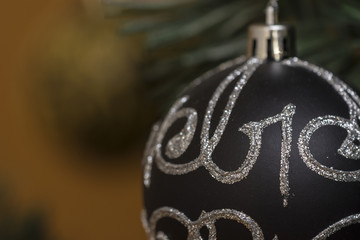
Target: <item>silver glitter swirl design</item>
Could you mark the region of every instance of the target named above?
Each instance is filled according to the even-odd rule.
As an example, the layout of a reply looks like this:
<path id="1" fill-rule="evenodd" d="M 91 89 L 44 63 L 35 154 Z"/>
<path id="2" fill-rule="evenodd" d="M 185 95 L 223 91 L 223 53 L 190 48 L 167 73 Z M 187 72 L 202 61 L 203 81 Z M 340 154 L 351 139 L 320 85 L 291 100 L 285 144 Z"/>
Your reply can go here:
<path id="1" fill-rule="evenodd" d="M 324 240 L 326 239 L 333 234 L 341 229 L 354 224 L 360 224 L 360 214 L 356 214 L 352 215 L 342 219 L 334 224 L 330 226 L 313 238 L 313 240 Z"/>
<path id="2" fill-rule="evenodd" d="M 291 150 L 292 134 L 292 119 L 296 108 L 294 104 L 290 104 L 285 107 L 281 113 L 273 117 L 268 118 L 259 122 L 251 122 L 246 124 L 239 129 L 249 137 L 250 141 L 250 151 L 251 153 L 247 159 L 248 162 L 244 162 L 245 168 L 244 166 L 245 171 L 242 176 L 246 177 L 256 161 L 260 151 L 262 140 L 261 134 L 263 130 L 267 127 L 280 121 L 282 122 L 282 135 L 281 152 L 280 185 L 280 191 L 282 196 L 284 197 L 283 202 L 284 207 L 286 207 L 288 203 L 288 199 L 290 190 L 288 173 L 289 171 L 289 159 Z"/>
<path id="3" fill-rule="evenodd" d="M 185 117 L 188 119 L 184 127 L 179 134 L 175 135 L 167 144 L 165 153 L 170 159 L 174 159 L 180 157 L 186 150 L 190 144 L 196 129 L 197 123 L 197 112 L 192 108 L 186 108 L 179 110 L 178 109 L 188 100 L 188 96 L 182 98 L 177 102 L 175 103 L 168 116 L 165 120 L 163 126 L 161 126 L 161 129 L 167 129 L 178 119 Z M 161 131 L 162 134 L 165 131 Z M 162 138 L 165 137 L 161 135 Z"/>
<path id="4" fill-rule="evenodd" d="M 149 187 L 151 182 L 151 175 L 154 158 L 155 149 L 156 145 L 156 140 L 155 142 L 161 123 L 159 122 L 152 127 L 152 130 L 147 143 L 146 146 L 142 164 L 144 167 L 144 174 L 143 179 L 145 187 Z"/>
<path id="5" fill-rule="evenodd" d="M 250 59 L 242 66 L 234 71 L 221 82 L 215 91 L 208 105 L 202 126 L 200 155 L 194 160 L 188 163 L 182 164 L 175 164 L 167 162 L 163 157 L 161 152 L 163 139 L 167 131 L 174 121 L 183 117 L 187 117 L 187 122 L 183 130 L 169 141 L 167 145 L 165 154 L 171 159 L 175 159 L 179 157 L 186 151 L 192 140 L 197 124 L 197 114 L 195 110 L 191 108 L 180 109 L 188 101 L 188 96 L 183 97 L 176 102 L 170 110 L 163 123 L 160 127 L 155 127 L 154 131 L 157 136 L 154 144 L 147 144 L 151 148 L 146 151 L 146 156 L 144 176 L 144 183 L 147 188 L 150 184 L 151 171 L 154 158 L 159 169 L 166 174 L 175 175 L 186 174 L 202 166 L 206 168 L 214 179 L 223 183 L 232 184 L 240 181 L 247 177 L 247 176 L 256 162 L 260 152 L 262 131 L 268 126 L 281 121 L 282 125 L 281 163 L 280 176 L 280 191 L 284 199 L 282 204 L 286 207 L 290 190 L 288 177 L 292 135 L 292 118 L 295 113 L 295 106 L 290 104 L 283 109 L 282 113 L 258 122 L 250 122 L 239 129 L 248 136 L 250 141 L 250 148 L 244 161 L 238 169 L 234 171 L 225 171 L 219 168 L 212 160 L 212 155 L 224 132 L 236 101 L 247 82 L 257 68 L 262 62 L 256 59 Z M 210 138 L 209 133 L 213 112 L 219 99 L 228 85 L 239 77 L 228 101 L 220 121 L 211 137 Z M 154 139 L 150 137 L 152 143 Z"/>
<path id="6" fill-rule="evenodd" d="M 201 152 L 199 158 L 202 164 L 209 172 L 213 178 L 223 183 L 230 184 L 240 181 L 247 176 L 248 172 L 251 170 L 252 164 L 256 160 L 255 156 L 257 147 L 250 148 L 245 160 L 243 164 L 235 171 L 225 171 L 219 168 L 212 160 L 212 155 L 224 132 L 233 108 L 240 93 L 253 73 L 262 62 L 256 59 L 251 59 L 243 65 L 240 69 L 236 70 L 232 73 L 218 86 L 209 102 L 204 119 L 201 135 Z M 209 136 L 209 132 L 213 113 L 219 99 L 222 94 L 228 85 L 239 76 L 240 78 L 237 82 L 232 92 L 229 96 L 229 99 L 218 124 L 212 136 Z"/>
<path id="7" fill-rule="evenodd" d="M 304 61 L 302 61 L 297 58 L 294 58 L 284 61 L 285 65 L 302 67 L 315 73 L 326 81 L 342 96 L 349 108 L 350 120 L 335 116 L 330 115 L 326 116 L 322 116 L 312 120 L 307 124 L 300 134 L 298 145 L 300 155 L 307 166 L 309 168 L 313 171 L 322 176 L 336 181 L 351 182 L 360 181 L 360 170 L 354 171 L 347 171 L 337 170 L 323 165 L 318 162 L 311 153 L 309 146 L 309 143 L 313 133 L 321 127 L 329 125 L 343 127 L 347 132 L 347 136 L 338 151 L 339 154 L 347 158 L 356 160 L 360 159 L 360 148 L 354 144 L 354 140 L 360 140 L 360 130 L 357 121 L 360 115 L 360 100 L 356 93 L 352 90 L 343 82 L 328 71 Z"/>
<path id="8" fill-rule="evenodd" d="M 156 236 L 156 240 L 169 240 L 169 239 L 166 234 L 162 232 L 158 232 Z"/>
<path id="9" fill-rule="evenodd" d="M 350 134 L 356 133 L 354 134 L 360 135 L 360 132 L 355 124 L 349 120 L 339 117 L 328 115 L 330 116 L 319 117 L 309 122 L 306 126 L 301 132 L 298 144 L 300 154 L 302 158 L 308 167 L 313 171 L 324 177 L 337 181 L 348 182 L 360 181 L 360 170 L 354 171 L 348 171 L 336 170 L 332 168 L 327 167 L 319 163 L 313 156 L 310 151 L 309 144 L 311 138 L 314 132 L 321 127 L 326 126 L 338 126 L 344 128 Z"/>
<path id="10" fill-rule="evenodd" d="M 267 126 L 282 121 L 282 132 L 280 182 L 280 191 L 283 198 L 283 205 L 287 206 L 290 189 L 289 184 L 289 159 L 291 150 L 292 134 L 292 118 L 295 113 L 295 106 L 291 104 L 287 105 L 280 114 L 258 122 L 251 122 L 244 125 L 239 129 L 249 137 L 250 147 L 245 160 L 236 171 L 225 171 L 219 168 L 212 160 L 212 155 L 224 132 L 236 101 L 247 82 L 257 68 L 261 65 L 262 61 L 252 58 L 235 70 L 221 82 L 213 94 L 207 107 L 201 131 L 200 155 L 192 161 L 184 164 L 178 164 L 167 162 L 162 155 L 162 142 L 167 131 L 176 120 L 182 118 L 188 118 L 184 128 L 166 144 L 165 155 L 172 160 L 181 156 L 188 148 L 193 138 L 197 126 L 198 118 L 196 110 L 192 108 L 181 108 L 189 99 L 188 95 L 175 102 L 162 123 L 157 123 L 154 127 L 148 142 L 144 158 L 144 186 L 150 187 L 152 166 L 154 161 L 159 169 L 165 174 L 174 175 L 181 175 L 194 171 L 203 165 L 213 178 L 223 183 L 232 184 L 240 181 L 247 177 L 255 163 L 260 153 L 262 132 Z M 349 108 L 350 119 L 346 119 L 336 116 L 322 116 L 312 120 L 306 125 L 300 134 L 298 145 L 300 155 L 307 167 L 321 176 L 337 181 L 349 182 L 360 181 L 360 170 L 354 171 L 347 171 L 337 170 L 320 164 L 312 155 L 309 146 L 310 139 L 315 131 L 324 126 L 334 125 L 344 128 L 347 132 L 347 136 L 338 151 L 340 155 L 350 159 L 360 159 L 360 148 L 354 144 L 355 139 L 360 141 L 360 131 L 357 121 L 360 115 L 360 99 L 354 91 L 328 71 L 295 58 L 291 58 L 282 62 L 282 64 L 305 68 L 315 73 L 329 83 L 343 98 Z M 209 132 L 213 113 L 219 99 L 228 85 L 237 79 L 233 92 L 229 95 L 228 101 L 213 135 L 209 136 Z M 192 83 L 191 87 L 197 86 L 210 76 L 242 62 L 243 58 L 222 65 L 218 68 L 207 73 Z"/>
<path id="11" fill-rule="evenodd" d="M 184 153 L 191 142 L 196 129 L 197 119 L 197 114 L 195 110 L 191 109 L 177 111 L 188 99 L 188 97 L 183 97 L 174 104 L 162 124 L 158 122 L 154 125 L 148 141 L 146 147 L 143 160 L 144 172 L 144 185 L 149 188 L 151 181 L 151 173 L 154 160 L 157 156 L 159 164 L 164 168 L 169 167 L 176 169 L 185 169 L 190 168 L 185 172 L 189 172 L 194 170 L 200 166 L 200 161 L 197 161 L 190 164 L 180 165 L 175 165 L 167 166 L 167 163 L 161 155 L 162 141 L 167 129 L 172 125 L 166 122 L 171 121 L 172 123 L 179 118 L 188 116 L 189 118 L 185 127 L 179 134 L 171 139 L 167 145 L 165 154 L 172 159 L 180 157 Z M 223 63 L 216 68 L 209 71 L 193 81 L 185 90 L 185 91 L 193 88 L 201 84 L 205 80 L 218 73 L 234 66 L 243 64 L 247 58 L 243 56 L 236 59 Z M 178 174 L 183 174 L 179 172 Z"/>
<path id="12" fill-rule="evenodd" d="M 143 211 L 142 216 L 142 220 L 144 228 L 148 236 L 148 240 L 168 240 L 169 238 L 162 232 L 156 232 L 157 223 L 160 219 L 165 218 L 170 218 L 174 219 L 180 223 L 187 228 L 188 232 L 187 240 L 202 240 L 200 232 L 201 228 L 206 227 L 209 231 L 208 240 L 216 240 L 216 229 L 215 224 L 217 220 L 222 219 L 234 220 L 243 225 L 250 231 L 252 236 L 253 240 L 265 240 L 261 229 L 257 223 L 249 216 L 242 212 L 230 209 L 226 209 L 216 210 L 209 212 L 203 211 L 200 216 L 196 221 L 192 221 L 183 213 L 176 209 L 168 207 L 163 207 L 154 211 L 151 216 L 148 222 L 147 217 L 145 211 Z"/>
<path id="13" fill-rule="evenodd" d="M 168 129 L 175 120 L 183 117 L 187 117 L 188 121 L 181 133 L 171 139 L 167 145 L 166 154 L 169 158 L 176 158 L 182 155 L 190 144 L 196 129 L 197 121 L 197 115 L 195 110 L 191 108 L 180 109 L 189 98 L 186 96 L 178 100 L 170 110 L 168 114 L 165 118 L 159 129 L 155 128 L 152 134 L 156 134 L 156 139 L 150 138 L 150 142 L 146 151 L 144 167 L 144 183 L 147 188 L 150 185 L 151 171 L 154 159 L 159 169 L 166 174 L 175 175 L 179 175 L 186 174 L 197 169 L 201 166 L 205 167 L 215 179 L 221 182 L 231 184 L 244 178 L 244 170 L 249 173 L 250 169 L 246 166 L 246 160 L 244 165 L 234 172 L 226 172 L 220 169 L 212 160 L 211 156 L 221 137 L 224 131 L 236 101 L 241 91 L 255 70 L 262 62 L 256 59 L 251 59 L 238 69 L 234 71 L 222 81 L 214 93 L 208 105 L 204 119 L 201 135 L 201 148 L 200 155 L 191 162 L 183 164 L 176 164 L 168 162 L 163 157 L 161 152 L 163 139 Z M 210 122 L 216 105 L 225 88 L 238 77 L 240 77 L 229 97 L 228 102 L 225 108 L 220 121 L 212 137 L 209 137 Z"/>
<path id="14" fill-rule="evenodd" d="M 222 219 L 234 220 L 243 225 L 251 232 L 253 240 L 264 240 L 264 236 L 260 227 L 252 218 L 242 212 L 231 209 L 226 209 L 216 210 L 206 213 L 208 212 L 203 211 L 197 221 L 192 221 L 183 213 L 176 209 L 168 207 L 162 207 L 152 213 L 150 220 L 148 220 L 145 210 L 142 211 L 142 218 L 141 216 L 142 223 L 149 240 L 169 240 L 168 236 L 163 231 L 156 232 L 157 222 L 163 218 L 171 218 L 176 220 L 188 229 L 188 240 L 202 240 L 200 232 L 201 228 L 206 227 L 209 231 L 208 240 L 216 240 L 216 229 L 215 224 L 217 220 Z M 311 240 L 325 240 L 337 231 L 354 224 L 360 224 L 360 214 L 355 214 L 344 218 L 328 227 Z M 272 240 L 280 240 L 276 234 Z"/>

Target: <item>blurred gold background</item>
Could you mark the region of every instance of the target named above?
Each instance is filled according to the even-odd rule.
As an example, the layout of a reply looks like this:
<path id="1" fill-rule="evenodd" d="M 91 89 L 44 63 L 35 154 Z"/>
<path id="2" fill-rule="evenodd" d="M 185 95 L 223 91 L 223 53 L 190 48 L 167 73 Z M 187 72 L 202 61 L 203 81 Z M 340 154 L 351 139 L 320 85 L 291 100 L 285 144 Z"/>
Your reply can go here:
<path id="1" fill-rule="evenodd" d="M 148 115 L 145 104 L 142 111 L 131 111 L 138 108 L 147 100 L 137 98 L 134 94 L 141 94 L 136 83 L 136 70 L 131 67 L 141 56 L 141 52 L 129 51 L 141 41 L 121 39 L 116 33 L 116 22 L 103 18 L 97 1 L 63 0 L 44 0 L 32 1 L 2 1 L 1 27 L 0 102 L 0 180 L 7 190 L 16 219 L 20 219 L 34 208 L 44 212 L 45 229 L 49 239 L 70 240 L 88 239 L 86 240 L 145 239 L 140 220 L 140 214 L 142 202 L 141 191 L 141 171 L 142 141 L 134 142 L 120 151 L 113 151 L 119 147 L 116 143 L 125 144 L 127 138 L 132 136 L 132 132 L 127 132 L 116 141 L 117 135 L 125 129 L 147 131 L 150 120 L 139 121 L 140 127 L 134 128 L 125 124 Z M 98 127 L 97 117 L 108 123 L 117 105 L 120 112 L 116 119 L 123 119 L 125 126 L 114 130 L 114 135 L 108 137 L 111 127 L 95 134 L 94 141 L 84 144 L 70 134 L 87 124 L 86 118 L 94 121 L 85 130 L 84 138 L 103 126 Z M 50 87 L 46 86 L 52 76 L 60 76 Z M 107 143 L 98 149 L 96 140 Z M 116 101 L 111 100 L 114 95 L 118 96 Z M 116 88 L 121 92 L 113 93 Z M 142 134 L 136 139 L 143 139 Z M 101 46 L 94 50 L 93 46 Z M 85 96 L 78 100 L 79 95 Z"/>

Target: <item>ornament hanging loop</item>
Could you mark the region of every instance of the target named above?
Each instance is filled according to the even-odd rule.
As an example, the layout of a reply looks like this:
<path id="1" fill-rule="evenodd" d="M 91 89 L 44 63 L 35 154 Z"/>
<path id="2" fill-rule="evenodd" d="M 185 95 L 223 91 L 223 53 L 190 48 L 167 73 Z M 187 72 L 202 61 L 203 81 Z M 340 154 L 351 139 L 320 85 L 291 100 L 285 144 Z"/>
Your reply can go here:
<path id="1" fill-rule="evenodd" d="M 267 6 L 265 11 L 266 17 L 266 24 L 269 25 L 273 25 L 278 23 L 278 0 L 270 0 Z"/>
<path id="2" fill-rule="evenodd" d="M 271 60 L 280 61 L 287 57 L 291 57 L 295 56 L 296 52 L 295 47 L 295 31 L 293 27 L 288 25 L 280 24 L 278 22 L 278 9 L 279 9 L 277 0 L 270 0 L 265 10 L 266 19 L 265 24 L 259 24 L 251 25 L 248 32 L 248 42 L 247 57 L 249 58 L 253 57 L 262 60 Z"/>

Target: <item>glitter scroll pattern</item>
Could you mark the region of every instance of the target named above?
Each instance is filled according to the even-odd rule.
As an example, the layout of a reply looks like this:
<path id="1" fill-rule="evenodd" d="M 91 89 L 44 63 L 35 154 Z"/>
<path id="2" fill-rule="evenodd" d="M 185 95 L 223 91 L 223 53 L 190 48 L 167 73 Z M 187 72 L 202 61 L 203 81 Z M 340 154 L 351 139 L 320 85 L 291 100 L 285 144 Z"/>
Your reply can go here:
<path id="1" fill-rule="evenodd" d="M 330 226 L 313 238 L 313 240 L 324 240 L 326 239 L 333 234 L 341 229 L 354 224 L 360 224 L 360 214 L 356 214 L 352 215 L 342 219 L 334 224 Z"/>
<path id="2" fill-rule="evenodd" d="M 153 127 L 147 143 L 146 146 L 143 160 L 142 164 L 144 167 L 144 174 L 143 178 L 144 184 L 146 187 L 150 186 L 152 168 L 154 159 L 154 155 L 156 144 L 156 139 L 158 132 L 160 128 L 160 122 L 159 122 L 153 125 Z"/>
<path id="3" fill-rule="evenodd" d="M 168 207 L 162 207 L 153 212 L 149 221 L 147 218 L 146 212 L 142 210 L 142 223 L 149 240 L 169 240 L 165 233 L 160 231 L 156 233 L 157 222 L 163 218 L 171 218 L 176 220 L 188 229 L 188 240 L 202 240 L 200 233 L 200 228 L 207 227 L 209 231 L 208 240 L 216 240 L 216 229 L 215 224 L 217 220 L 222 219 L 234 220 L 243 225 L 251 232 L 253 240 L 264 240 L 263 232 L 258 224 L 250 217 L 242 212 L 236 210 L 228 209 L 215 210 L 210 212 L 202 212 L 197 221 L 192 221 L 183 213 L 176 209 Z M 311 240 L 325 240 L 334 233 L 344 228 L 354 224 L 360 224 L 360 214 L 355 214 L 344 218 L 328 227 Z M 276 234 L 273 240 L 280 240 Z"/>
<path id="4" fill-rule="evenodd" d="M 253 123 L 245 124 L 240 130 L 249 136 L 251 145 L 245 160 L 236 171 L 225 171 L 219 168 L 212 160 L 212 154 L 219 142 L 225 129 L 236 101 L 243 88 L 253 73 L 262 62 L 256 59 L 250 59 L 235 70 L 220 83 L 209 102 L 204 119 L 201 131 L 201 143 L 200 155 L 191 162 L 183 164 L 175 164 L 166 161 L 162 155 L 162 141 L 168 129 L 177 119 L 187 117 L 187 122 L 183 129 L 166 144 L 165 154 L 168 158 L 175 159 L 179 157 L 186 151 L 192 140 L 197 126 L 198 118 L 196 110 L 192 108 L 181 108 L 188 100 L 188 96 L 183 97 L 176 102 L 169 112 L 162 124 L 155 125 L 146 150 L 144 165 L 144 183 L 146 187 L 150 187 L 152 165 L 155 161 L 159 169 L 166 174 L 175 175 L 186 174 L 202 166 L 208 170 L 212 177 L 223 183 L 232 184 L 245 178 L 254 165 L 259 154 L 261 143 L 261 133 L 264 127 L 260 124 L 257 128 Z M 286 65 L 304 67 L 324 78 L 343 98 L 349 107 L 350 120 L 334 116 L 327 116 L 319 117 L 309 122 L 302 131 L 298 141 L 299 153 L 306 165 L 313 171 L 324 177 L 337 181 L 360 181 L 360 170 L 354 171 L 343 171 L 330 168 L 319 163 L 312 155 L 309 148 L 309 144 L 312 134 L 322 126 L 333 125 L 345 128 L 348 134 L 337 153 L 349 159 L 360 159 L 360 148 L 354 144 L 354 140 L 360 140 L 360 133 L 357 121 L 360 114 L 360 98 L 347 85 L 327 71 L 296 58 L 292 58 L 282 62 Z M 286 206 L 290 188 L 288 178 L 290 149 L 291 151 L 291 118 L 295 112 L 287 112 L 288 114 L 281 113 L 283 126 L 282 133 L 280 184 L 280 190 L 283 197 L 283 205 Z M 228 102 L 224 110 L 220 121 L 215 130 L 214 134 L 210 137 L 209 132 L 213 112 L 218 101 L 227 86 L 238 78 L 233 90 L 229 97 Z M 203 80 L 220 71 L 240 63 L 244 60 L 240 58 L 232 62 L 224 64 L 214 71 L 211 71 L 193 82 L 192 87 L 199 85 Z M 265 120 L 258 123 L 264 123 Z"/>
<path id="5" fill-rule="evenodd" d="M 168 116 L 164 121 L 163 125 L 161 126 L 160 133 L 161 138 L 163 138 L 164 129 L 168 129 L 176 120 L 181 118 L 186 117 L 187 121 L 184 127 L 181 132 L 172 138 L 168 143 L 166 147 L 166 151 L 165 153 L 170 159 L 174 159 L 180 157 L 186 150 L 191 142 L 196 129 L 197 123 L 197 112 L 192 108 L 186 108 L 178 110 L 188 99 L 187 95 L 176 102 L 173 107 L 172 107 Z"/>
<path id="6" fill-rule="evenodd" d="M 285 64 L 291 66 L 296 66 L 305 68 L 315 73 L 326 81 L 342 96 L 349 108 L 350 120 L 335 116 L 330 115 L 326 116 L 322 116 L 312 120 L 307 124 L 300 134 L 298 145 L 300 155 L 308 168 L 322 176 L 336 181 L 351 182 L 360 181 L 360 170 L 352 171 L 343 171 L 324 166 L 317 161 L 311 153 L 309 146 L 309 143 L 313 133 L 321 127 L 330 125 L 342 127 L 347 131 L 347 136 L 338 151 L 339 154 L 347 158 L 356 160 L 360 159 L 360 147 L 354 144 L 354 140 L 360 140 L 360 132 L 357 120 L 359 120 L 360 114 L 360 100 L 356 93 L 352 90 L 343 82 L 328 71 L 304 61 L 302 61 L 297 58 L 293 58 L 284 61 Z"/>
<path id="7" fill-rule="evenodd" d="M 162 232 L 156 233 L 156 229 L 157 223 L 160 219 L 165 218 L 171 218 L 176 220 L 188 229 L 188 240 L 201 240 L 202 238 L 200 232 L 201 228 L 206 227 L 209 231 L 208 240 L 216 240 L 216 231 L 215 222 L 220 219 L 224 219 L 233 220 L 245 226 L 251 233 L 253 240 L 263 240 L 264 238 L 261 228 L 259 226 L 253 219 L 242 212 L 230 209 L 215 210 L 207 213 L 203 211 L 197 221 L 192 221 L 183 213 L 176 209 L 168 207 L 162 207 L 153 212 L 148 223 L 148 221 L 144 210 L 142 216 L 142 220 L 144 228 L 148 236 L 148 240 L 168 240 L 169 238 Z"/>
<path id="8" fill-rule="evenodd" d="M 181 108 L 188 100 L 188 95 L 176 101 L 161 125 L 156 125 L 153 130 L 153 134 L 157 134 L 156 138 L 150 137 L 145 158 L 144 185 L 149 188 L 151 177 L 151 170 L 154 159 L 160 170 L 167 174 L 174 175 L 179 175 L 188 173 L 195 170 L 203 165 L 209 172 L 213 178 L 223 183 L 230 184 L 241 181 L 248 175 L 255 163 L 259 155 L 261 146 L 261 137 L 263 129 L 270 125 L 282 121 L 282 127 L 281 166 L 280 173 L 280 192 L 284 198 L 283 205 L 287 207 L 287 201 L 290 191 L 288 178 L 289 166 L 289 158 L 291 149 L 292 133 L 292 118 L 295 113 L 295 106 L 291 104 L 285 107 L 281 113 L 273 117 L 268 118 L 259 122 L 251 122 L 238 129 L 249 137 L 251 145 L 245 160 L 237 170 L 233 171 L 225 171 L 219 168 L 212 160 L 212 154 L 220 140 L 224 131 L 238 96 L 252 74 L 261 63 L 259 60 L 251 59 L 237 70 L 232 73 L 223 80 L 214 93 L 207 107 L 202 128 L 201 137 L 201 149 L 199 157 L 189 163 L 181 164 L 176 164 L 167 162 L 162 155 L 162 142 L 167 131 L 172 124 L 178 119 L 183 117 L 187 117 L 187 122 L 182 131 L 171 139 L 167 144 L 165 155 L 171 159 L 175 159 L 181 156 L 186 150 L 191 142 L 197 126 L 197 114 L 195 110 L 191 108 Z M 223 92 L 229 84 L 237 78 L 239 78 L 230 96 L 221 118 L 220 122 L 216 128 L 213 136 L 209 137 L 209 131 L 213 112 L 218 101 Z"/>
<path id="9" fill-rule="evenodd" d="M 183 97 L 176 102 L 165 118 L 162 124 L 154 127 L 152 135 L 156 135 L 155 139 L 151 137 L 145 154 L 144 171 L 144 183 L 146 187 L 150 187 L 151 173 L 152 165 L 154 161 L 159 169 L 166 174 L 175 175 L 179 175 L 186 174 L 197 169 L 201 166 L 205 167 L 215 179 L 223 183 L 231 184 L 243 179 L 250 170 L 247 163 L 255 160 L 248 159 L 238 170 L 231 172 L 227 172 L 220 169 L 212 160 L 212 154 L 220 140 L 228 121 L 238 96 L 252 74 L 262 62 L 257 59 L 250 59 L 238 69 L 234 71 L 222 81 L 215 91 L 208 105 L 204 119 L 201 134 L 201 148 L 200 155 L 191 162 L 183 164 L 175 164 L 166 161 L 162 155 L 162 142 L 167 131 L 173 122 L 177 119 L 184 117 L 188 118 L 187 124 L 181 132 L 170 140 L 166 148 L 166 156 L 172 159 L 179 157 L 184 153 L 191 142 L 197 125 L 197 116 L 196 111 L 190 108 L 179 109 L 189 100 L 187 96 Z M 238 79 L 234 88 L 230 95 L 226 106 L 222 115 L 221 120 L 215 130 L 213 136 L 209 137 L 209 132 L 212 115 L 216 105 L 220 97 L 228 85 L 236 79 Z M 247 158 L 254 158 L 250 150 Z M 200 84 L 201 80 L 197 80 L 195 85 Z M 228 65 L 225 67 L 230 67 L 234 65 Z"/>
<path id="10" fill-rule="evenodd" d="M 259 122 L 251 122 L 244 125 L 239 130 L 246 134 L 249 138 L 251 143 L 250 148 L 251 153 L 247 159 L 244 163 L 247 166 L 243 168 L 248 170 L 241 175 L 245 177 L 249 174 L 248 173 L 252 168 L 260 152 L 261 145 L 262 141 L 261 136 L 263 129 L 267 127 L 280 121 L 282 122 L 282 136 L 281 153 L 280 186 L 280 190 L 283 197 L 284 197 L 283 202 L 284 207 L 286 207 L 288 203 L 288 198 L 290 189 L 289 184 L 288 176 L 289 168 L 289 159 L 291 150 L 292 134 L 292 127 L 291 129 L 293 115 L 295 114 L 296 105 L 290 104 L 285 107 L 281 113 L 273 117 L 268 118 Z"/>
<path id="11" fill-rule="evenodd" d="M 319 163 L 312 155 L 309 148 L 309 144 L 311 137 L 315 131 L 324 126 L 338 126 L 343 128 L 347 130 L 348 134 L 354 134 L 360 135 L 360 131 L 358 130 L 356 125 L 352 122 L 343 118 L 338 117 L 329 115 L 330 116 L 319 117 L 311 121 L 303 130 L 300 135 L 298 144 L 301 157 L 309 168 L 313 171 L 324 177 L 337 181 L 348 182 L 360 181 L 360 171 L 348 171 L 336 170 L 325 166 Z"/>
<path id="12" fill-rule="evenodd" d="M 242 89 L 252 74 L 260 63 L 260 61 L 255 59 L 251 59 L 243 65 L 240 69 L 236 70 L 225 79 L 218 87 L 215 91 L 208 105 L 204 119 L 201 134 L 201 143 L 200 155 L 191 162 L 183 164 L 175 164 L 167 162 L 163 157 L 161 153 L 162 142 L 165 134 L 170 126 L 166 123 L 167 119 L 166 118 L 158 134 L 155 161 L 159 169 L 166 174 L 175 175 L 179 175 L 186 174 L 195 170 L 201 166 L 205 167 L 215 179 L 223 183 L 231 184 L 242 179 L 243 171 L 244 167 L 241 167 L 237 170 L 233 172 L 227 172 L 220 170 L 218 166 L 212 161 L 212 154 L 220 140 L 226 126 L 235 103 Z M 223 92 L 229 84 L 239 77 L 239 79 L 236 84 L 232 93 L 230 94 L 228 102 L 224 110 L 220 121 L 214 132 L 213 136 L 209 137 L 210 122 L 217 102 Z M 172 113 L 176 115 L 175 111 L 170 110 L 168 118 L 171 118 Z M 194 124 L 191 128 L 195 130 Z M 186 140 L 190 141 L 193 139 L 188 139 Z M 175 103 L 174 107 L 177 107 Z"/>
<path id="13" fill-rule="evenodd" d="M 177 111 L 188 99 L 188 97 L 183 97 L 174 104 L 162 124 L 159 122 L 154 125 L 147 144 L 143 160 L 144 172 L 144 185 L 149 188 L 151 181 L 151 176 L 152 166 L 156 157 L 160 159 L 158 161 L 163 168 L 169 167 L 173 167 L 173 169 L 184 169 L 189 168 L 188 172 L 192 171 L 200 166 L 200 161 L 193 161 L 192 163 L 183 165 L 171 165 L 166 162 L 161 155 L 162 141 L 167 129 L 170 125 L 166 123 L 166 120 L 172 120 L 174 121 L 180 117 L 181 113 L 177 113 Z M 167 144 L 166 155 L 170 158 L 175 158 L 180 156 L 187 148 L 191 142 L 197 122 L 197 116 L 195 117 L 196 111 L 192 111 L 192 109 L 187 109 L 188 115 L 194 116 L 191 121 L 187 120 L 187 126 L 175 137 Z M 191 89 L 201 84 L 205 80 L 214 75 L 220 72 L 235 66 L 243 64 L 246 60 L 246 56 L 242 56 L 233 60 L 223 63 L 216 68 L 209 71 L 193 81 L 184 91 Z M 179 143 L 179 149 L 175 143 L 175 142 Z M 181 171 L 177 171 L 179 175 Z M 163 130 L 160 132 L 160 127 Z"/>

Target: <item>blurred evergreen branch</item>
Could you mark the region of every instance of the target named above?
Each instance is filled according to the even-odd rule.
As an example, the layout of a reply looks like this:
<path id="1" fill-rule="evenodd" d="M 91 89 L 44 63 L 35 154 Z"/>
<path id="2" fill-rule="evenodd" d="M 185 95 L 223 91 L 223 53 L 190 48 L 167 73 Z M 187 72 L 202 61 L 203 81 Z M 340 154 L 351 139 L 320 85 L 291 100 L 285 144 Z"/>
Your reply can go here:
<path id="1" fill-rule="evenodd" d="M 119 31 L 123 34 L 134 34 L 141 33 L 145 35 L 146 60 L 144 64 L 143 78 L 151 88 L 150 94 L 157 101 L 162 109 L 166 109 L 168 104 L 184 86 L 204 71 L 209 69 L 222 62 L 245 53 L 246 45 L 246 34 L 248 25 L 256 22 L 260 23 L 264 22 L 264 9 L 268 0 L 213 0 L 173 1 L 165 0 L 155 3 L 124 2 L 113 0 L 105 0 L 104 3 L 109 11 L 108 16 L 123 16 L 129 12 L 129 17 L 122 25 Z M 357 87 L 360 87 L 359 75 L 360 77 L 360 2 L 356 0 L 280 0 L 280 18 L 282 22 L 288 22 L 294 24 L 297 28 L 297 40 L 298 56 L 330 70 Z"/>

